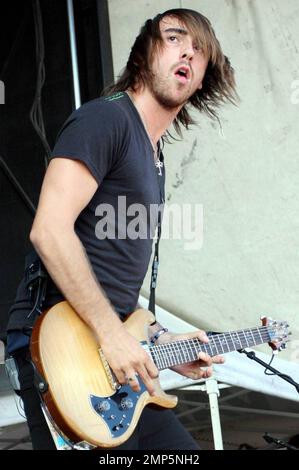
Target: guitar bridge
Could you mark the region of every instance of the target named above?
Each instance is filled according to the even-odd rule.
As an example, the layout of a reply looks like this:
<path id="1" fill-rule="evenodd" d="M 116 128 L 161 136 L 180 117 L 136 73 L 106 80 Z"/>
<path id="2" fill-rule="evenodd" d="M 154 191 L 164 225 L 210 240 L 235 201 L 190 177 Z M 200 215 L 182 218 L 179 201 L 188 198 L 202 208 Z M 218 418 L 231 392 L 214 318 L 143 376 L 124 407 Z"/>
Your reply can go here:
<path id="1" fill-rule="evenodd" d="M 98 349 L 100 356 L 101 360 L 107 376 L 109 383 L 114 391 L 116 391 L 120 386 L 115 377 L 115 376 L 111 370 L 110 366 L 109 365 L 101 348 Z"/>

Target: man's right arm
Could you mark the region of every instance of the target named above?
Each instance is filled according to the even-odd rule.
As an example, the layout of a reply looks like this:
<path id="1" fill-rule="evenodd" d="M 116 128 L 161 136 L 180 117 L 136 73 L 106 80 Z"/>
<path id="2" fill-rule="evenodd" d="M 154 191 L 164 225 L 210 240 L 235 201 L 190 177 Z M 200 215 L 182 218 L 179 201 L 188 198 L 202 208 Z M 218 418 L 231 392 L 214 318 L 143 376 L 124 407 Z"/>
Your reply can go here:
<path id="1" fill-rule="evenodd" d="M 61 157 L 52 160 L 47 170 L 43 184 L 36 216 L 33 225 L 30 235 L 30 239 L 55 283 L 80 317 L 87 323 L 94 332 L 111 367 L 120 383 L 125 383 L 128 377 L 133 377 L 136 373 L 140 376 L 151 394 L 154 390 L 151 378 L 156 377 L 158 372 L 154 364 L 135 338 L 128 333 L 101 288 L 90 265 L 83 246 L 75 232 L 74 227 L 75 222 L 81 211 L 85 208 L 97 189 L 98 184 L 86 166 L 78 161 Z M 133 389 L 139 390 L 138 381 L 129 381 Z"/>

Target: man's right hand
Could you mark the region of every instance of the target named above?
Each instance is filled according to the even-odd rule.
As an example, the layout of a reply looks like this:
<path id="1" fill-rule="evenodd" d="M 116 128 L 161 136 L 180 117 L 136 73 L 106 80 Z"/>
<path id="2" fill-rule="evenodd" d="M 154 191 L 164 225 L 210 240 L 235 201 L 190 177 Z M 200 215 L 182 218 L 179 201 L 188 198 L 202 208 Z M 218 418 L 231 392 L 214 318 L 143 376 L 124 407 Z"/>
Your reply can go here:
<path id="1" fill-rule="evenodd" d="M 138 340 L 129 333 L 122 324 L 117 329 L 112 330 L 100 340 L 101 348 L 108 363 L 120 384 L 129 384 L 134 392 L 138 392 L 140 389 L 139 379 L 144 383 L 150 395 L 154 395 L 155 390 L 154 386 L 153 379 L 158 377 L 159 372 L 157 368 L 147 352 L 143 349 Z"/>

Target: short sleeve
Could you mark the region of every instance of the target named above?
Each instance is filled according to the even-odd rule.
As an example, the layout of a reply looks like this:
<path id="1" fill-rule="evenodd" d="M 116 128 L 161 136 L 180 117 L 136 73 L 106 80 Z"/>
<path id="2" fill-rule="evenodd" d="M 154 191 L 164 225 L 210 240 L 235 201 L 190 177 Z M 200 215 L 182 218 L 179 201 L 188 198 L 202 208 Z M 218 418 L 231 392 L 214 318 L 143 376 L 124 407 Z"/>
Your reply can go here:
<path id="1" fill-rule="evenodd" d="M 126 135 L 126 118 L 121 108 L 114 103 L 101 98 L 89 102 L 85 104 L 77 110 L 73 112 L 64 124 L 58 135 L 57 140 L 51 155 L 51 159 L 60 157 L 78 160 L 85 164 L 98 183 L 99 185 L 112 168 L 114 164 L 120 156 L 125 143 Z"/>

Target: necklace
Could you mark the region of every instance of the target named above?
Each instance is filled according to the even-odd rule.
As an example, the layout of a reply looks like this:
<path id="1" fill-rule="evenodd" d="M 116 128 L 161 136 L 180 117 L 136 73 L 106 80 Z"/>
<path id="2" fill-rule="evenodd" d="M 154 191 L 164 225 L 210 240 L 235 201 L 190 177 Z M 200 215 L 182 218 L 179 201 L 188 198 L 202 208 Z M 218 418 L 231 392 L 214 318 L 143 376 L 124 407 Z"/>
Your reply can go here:
<path id="1" fill-rule="evenodd" d="M 147 135 L 150 142 L 153 150 L 154 162 L 155 166 L 158 170 L 158 175 L 162 177 L 162 169 L 164 165 L 162 161 L 160 160 L 161 150 L 161 146 L 159 140 L 157 144 L 154 143 L 150 134 L 146 123 L 146 119 L 142 110 L 138 107 L 137 106 L 135 101 L 130 91 L 126 90 L 126 92 L 137 111 L 140 117 Z"/>

